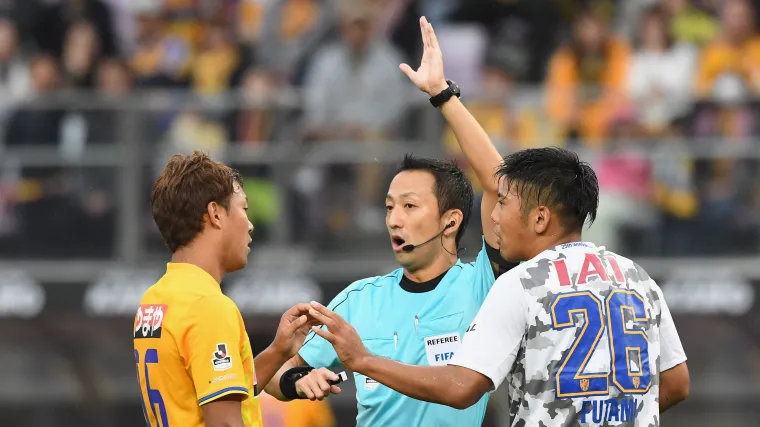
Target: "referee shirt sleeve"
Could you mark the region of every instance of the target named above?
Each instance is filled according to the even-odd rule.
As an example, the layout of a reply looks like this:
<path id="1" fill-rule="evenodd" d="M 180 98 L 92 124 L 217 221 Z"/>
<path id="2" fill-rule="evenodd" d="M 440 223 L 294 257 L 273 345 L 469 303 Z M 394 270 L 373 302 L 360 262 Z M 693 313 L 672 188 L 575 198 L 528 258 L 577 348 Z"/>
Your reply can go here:
<path id="1" fill-rule="evenodd" d="M 464 367 L 480 373 L 492 380 L 494 390 L 498 387 L 512 368 L 526 329 L 528 314 L 527 298 L 519 279 L 519 274 L 513 270 L 499 277 L 464 336 L 462 344 L 450 364 Z"/>
<path id="2" fill-rule="evenodd" d="M 302 359 L 310 366 L 316 368 L 324 367 L 329 368 L 340 366 L 340 361 L 332 345 L 323 338 L 317 335 L 312 331 L 307 336 L 304 344 L 299 353 Z M 349 305 L 347 300 L 348 292 L 354 287 L 353 285 L 341 292 L 326 306 L 349 322 L 351 322 L 348 310 Z"/>
<path id="3" fill-rule="evenodd" d="M 241 356 L 241 349 L 244 343 L 243 336 L 245 331 L 242 325 L 242 319 L 235 303 L 223 294 L 202 297 L 191 307 L 189 315 L 193 319 L 188 326 L 180 347 L 189 372 L 193 381 L 199 405 L 203 405 L 226 395 L 237 394 L 248 396 L 250 392 L 245 380 L 245 373 Z"/>

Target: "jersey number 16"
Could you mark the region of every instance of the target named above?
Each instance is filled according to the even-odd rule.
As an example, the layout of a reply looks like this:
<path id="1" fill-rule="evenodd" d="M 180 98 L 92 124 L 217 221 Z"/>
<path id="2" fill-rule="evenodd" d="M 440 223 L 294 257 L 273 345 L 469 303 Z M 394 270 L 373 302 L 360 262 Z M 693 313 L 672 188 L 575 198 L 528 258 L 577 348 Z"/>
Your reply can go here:
<path id="1" fill-rule="evenodd" d="M 575 326 L 573 315 L 581 314 L 584 318 L 584 322 L 579 333 L 561 361 L 555 373 L 556 398 L 569 398 L 585 396 L 599 396 L 608 395 L 610 379 L 623 394 L 644 394 L 649 390 L 651 383 L 649 360 L 648 340 L 644 330 L 634 327 L 629 329 L 626 325 L 626 311 L 635 324 L 648 321 L 644 300 L 637 292 L 623 289 L 615 289 L 602 301 L 590 291 L 571 292 L 558 295 L 551 306 L 553 329 L 560 330 Z M 606 329 L 608 336 L 612 372 L 584 373 L 585 369 Z"/>

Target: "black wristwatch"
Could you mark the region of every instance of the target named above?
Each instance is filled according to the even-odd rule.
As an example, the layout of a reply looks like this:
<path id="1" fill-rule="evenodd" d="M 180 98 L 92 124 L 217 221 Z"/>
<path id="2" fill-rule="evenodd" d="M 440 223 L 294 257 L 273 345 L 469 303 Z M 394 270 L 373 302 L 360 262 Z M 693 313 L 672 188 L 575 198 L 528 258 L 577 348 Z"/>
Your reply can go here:
<path id="1" fill-rule="evenodd" d="M 449 86 L 437 95 L 430 97 L 430 103 L 436 108 L 438 108 L 448 101 L 454 96 L 459 98 L 461 95 L 459 86 L 454 82 L 450 80 L 445 80 Z"/>

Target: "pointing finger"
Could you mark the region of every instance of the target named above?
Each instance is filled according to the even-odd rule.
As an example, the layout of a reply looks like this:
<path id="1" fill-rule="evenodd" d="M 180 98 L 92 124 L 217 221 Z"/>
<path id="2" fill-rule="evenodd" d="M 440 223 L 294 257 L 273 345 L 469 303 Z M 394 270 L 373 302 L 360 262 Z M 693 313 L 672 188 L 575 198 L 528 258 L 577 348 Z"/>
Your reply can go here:
<path id="1" fill-rule="evenodd" d="M 335 343 L 335 336 L 327 330 L 313 326 L 312 329 L 313 332 L 323 338 L 330 343 L 333 344 Z"/>

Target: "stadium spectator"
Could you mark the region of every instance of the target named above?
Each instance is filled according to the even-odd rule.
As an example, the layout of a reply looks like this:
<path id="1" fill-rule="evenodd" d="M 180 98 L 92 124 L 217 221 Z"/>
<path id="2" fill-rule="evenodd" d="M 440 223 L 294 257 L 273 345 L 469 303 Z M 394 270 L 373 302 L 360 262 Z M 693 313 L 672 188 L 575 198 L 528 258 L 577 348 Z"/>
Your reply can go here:
<path id="1" fill-rule="evenodd" d="M 550 115 L 570 139 L 580 138 L 584 143 L 598 146 L 608 135 L 608 126 L 613 113 L 620 105 L 625 86 L 629 64 L 629 51 L 626 43 L 609 35 L 607 27 L 601 17 L 594 12 L 587 11 L 578 17 L 574 24 L 572 42 L 560 48 L 552 57 L 546 83 L 547 96 L 545 105 Z"/>
<path id="2" fill-rule="evenodd" d="M 745 0 L 726 0 L 721 10 L 721 31 L 718 38 L 705 47 L 699 66 L 696 83 L 697 94 L 704 97 L 714 96 L 724 99 L 736 99 L 741 98 L 750 93 L 755 94 L 760 94 L 760 37 L 754 27 L 754 12 L 750 4 Z"/>
<path id="3" fill-rule="evenodd" d="M 717 21 L 708 11 L 701 7 L 696 6 L 693 0 L 662 0 L 662 5 L 670 17 L 669 32 L 674 41 L 678 43 L 687 43 L 701 46 L 711 41 L 718 33 L 719 29 L 719 25 Z"/>
<path id="4" fill-rule="evenodd" d="M 636 50 L 632 57 L 627 84 L 628 95 L 636 104 L 637 118 L 649 135 L 665 133 L 673 120 L 684 116 L 690 112 L 691 104 L 691 83 L 696 62 L 696 53 L 693 47 L 685 44 L 676 44 L 668 32 L 668 17 L 659 6 L 653 6 L 642 15 L 639 27 Z"/>
<path id="5" fill-rule="evenodd" d="M 624 227 L 635 224 L 643 227 L 655 221 L 651 202 L 652 192 L 652 176 L 651 163 L 636 143 L 636 138 L 641 137 L 641 128 L 638 123 L 636 113 L 633 109 L 620 109 L 611 121 L 610 138 L 619 142 L 599 154 L 595 168 L 598 178 L 599 190 L 599 201 L 596 220 L 583 233 L 583 238 L 602 246 L 611 251 L 619 252 L 625 248 L 621 233 Z"/>
<path id="6" fill-rule="evenodd" d="M 102 53 L 109 56 L 118 54 L 112 16 L 109 8 L 102 0 L 61 0 L 51 3 L 43 9 L 37 18 L 35 37 L 40 49 L 46 52 L 53 54 L 56 58 L 60 58 L 64 49 L 64 42 L 70 27 L 82 20 L 88 21 L 92 23 L 97 34 Z"/>
<path id="7" fill-rule="evenodd" d="M 31 89 L 31 79 L 28 61 L 19 47 L 17 28 L 14 22 L 6 18 L 0 18 L 0 135 L 6 135 L 6 129 L 9 118 L 16 104 L 30 95 Z"/>
<path id="8" fill-rule="evenodd" d="M 320 49 L 327 39 L 337 17 L 333 5 L 335 0 L 276 0 L 269 3 L 264 12 L 262 27 L 258 39 L 256 59 L 257 66 L 270 70 L 280 83 L 300 85 L 303 81 L 305 68 L 309 62 L 318 60 Z"/>
<path id="9" fill-rule="evenodd" d="M 386 40 L 373 36 L 371 11 L 364 1 L 343 1 L 341 13 L 341 39 L 324 47 L 315 57 L 307 74 L 305 89 L 305 117 L 308 136 L 313 139 L 380 139 L 392 135 L 397 121 L 403 113 L 405 84 L 396 67 L 402 62 L 400 55 Z"/>
<path id="10" fill-rule="evenodd" d="M 46 108 L 38 105 L 34 108 L 25 108 L 23 104 L 19 104 L 17 109 L 10 118 L 6 131 L 5 140 L 7 145 L 46 144 L 55 146 L 58 142 L 59 130 L 62 114 L 59 108 Z M 59 89 L 61 80 L 58 65 L 53 57 L 43 54 L 38 54 L 32 60 L 30 65 L 31 85 L 33 97 L 37 100 L 42 99 L 53 94 Z"/>
<path id="11" fill-rule="evenodd" d="M 204 95 L 218 94 L 229 89 L 232 77 L 240 64 L 240 57 L 237 47 L 230 39 L 228 31 L 222 23 L 214 23 L 208 27 L 203 45 L 195 59 L 192 69 L 192 82 L 194 90 L 199 94 Z"/>
<path id="12" fill-rule="evenodd" d="M 182 37 L 171 34 L 168 28 L 168 23 L 162 16 L 161 9 L 147 9 L 140 11 L 137 17 L 138 23 L 137 45 L 134 53 L 131 58 L 131 66 L 140 85 L 147 86 L 170 86 L 186 85 L 192 63 L 192 48 Z"/>
<path id="13" fill-rule="evenodd" d="M 84 111 L 87 122 L 87 144 L 111 144 L 119 140 L 120 122 L 124 116 L 118 105 L 133 89 L 132 77 L 128 66 L 124 61 L 117 59 L 107 59 L 100 63 L 95 76 L 95 82 L 97 93 L 97 99 L 105 104 L 104 108 L 88 109 Z"/>
<path id="14" fill-rule="evenodd" d="M 93 26 L 89 23 L 85 21 L 80 21 L 70 26 L 67 32 L 63 50 L 62 65 L 64 77 L 68 86 L 75 88 L 91 88 L 94 83 L 97 63 L 100 53 L 100 42 L 97 38 L 97 34 Z"/>

